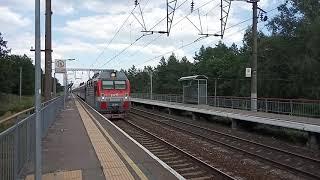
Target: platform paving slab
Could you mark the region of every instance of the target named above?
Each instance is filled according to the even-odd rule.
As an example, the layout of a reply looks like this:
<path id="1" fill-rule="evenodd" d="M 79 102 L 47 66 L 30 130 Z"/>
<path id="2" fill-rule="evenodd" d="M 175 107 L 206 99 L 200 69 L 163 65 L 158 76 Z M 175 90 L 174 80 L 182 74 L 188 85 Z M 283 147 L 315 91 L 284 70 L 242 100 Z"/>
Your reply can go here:
<path id="1" fill-rule="evenodd" d="M 76 171 L 78 174 L 81 170 L 81 179 L 86 180 L 105 180 L 101 166 L 90 141 L 83 124 L 77 109 L 73 100 L 69 100 L 66 105 L 66 109 L 61 111 L 53 125 L 49 128 L 47 136 L 42 141 L 42 169 L 43 177 L 47 177 L 49 178 L 58 173 L 60 178 L 59 172 L 64 172 L 68 173 Z M 33 174 L 33 165 L 29 165 L 27 169 L 23 172 L 22 176 Z M 32 179 L 32 176 L 27 177 Z"/>

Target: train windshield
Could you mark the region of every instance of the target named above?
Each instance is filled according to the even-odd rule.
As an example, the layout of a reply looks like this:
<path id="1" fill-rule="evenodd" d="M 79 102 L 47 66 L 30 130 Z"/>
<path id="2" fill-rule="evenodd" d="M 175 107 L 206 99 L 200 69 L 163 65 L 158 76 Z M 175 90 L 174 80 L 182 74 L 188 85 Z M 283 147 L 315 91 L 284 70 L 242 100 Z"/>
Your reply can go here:
<path id="1" fill-rule="evenodd" d="M 105 89 L 114 89 L 113 81 L 102 81 L 102 88 Z"/>
<path id="2" fill-rule="evenodd" d="M 115 87 L 115 89 L 126 89 L 126 82 L 124 81 L 114 81 Z"/>
<path id="3" fill-rule="evenodd" d="M 120 90 L 122 89 L 126 89 L 126 81 L 110 81 L 104 80 L 106 81 L 102 81 L 102 88 L 105 89 L 116 89 Z"/>

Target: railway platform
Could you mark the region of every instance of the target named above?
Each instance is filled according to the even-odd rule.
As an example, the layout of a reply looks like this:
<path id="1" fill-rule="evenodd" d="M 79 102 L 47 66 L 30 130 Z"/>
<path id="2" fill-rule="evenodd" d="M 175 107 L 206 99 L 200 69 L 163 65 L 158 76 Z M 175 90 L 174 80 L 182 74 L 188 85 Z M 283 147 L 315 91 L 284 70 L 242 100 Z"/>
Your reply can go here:
<path id="1" fill-rule="evenodd" d="M 185 111 L 191 113 L 192 117 L 194 120 L 198 118 L 200 114 L 203 114 L 222 117 L 230 119 L 233 128 L 237 128 L 239 121 L 244 121 L 281 127 L 299 130 L 308 132 L 309 139 L 308 140 L 308 144 L 311 148 L 318 149 L 320 146 L 319 133 L 320 135 L 320 119 L 307 117 L 294 116 L 279 114 L 260 112 L 255 112 L 243 110 L 236 109 L 215 107 L 207 105 L 184 104 L 182 103 L 163 101 L 154 100 L 137 98 L 130 98 L 133 103 L 148 105 L 153 107 L 157 107 L 166 108 L 169 114 L 175 110 Z"/>
<path id="2" fill-rule="evenodd" d="M 101 115 L 96 113 L 93 109 L 74 97 L 70 97 L 65 108 L 58 116 L 53 125 L 49 128 L 47 136 L 42 141 L 42 176 L 44 180 L 59 179 L 86 180 L 123 179 L 127 180 L 132 179 L 183 179 L 183 177 L 147 150 L 107 119 Z M 34 179 L 32 168 L 26 168 L 22 174 L 21 179 L 32 180 Z M 33 167 L 32 164 L 26 167 Z"/>

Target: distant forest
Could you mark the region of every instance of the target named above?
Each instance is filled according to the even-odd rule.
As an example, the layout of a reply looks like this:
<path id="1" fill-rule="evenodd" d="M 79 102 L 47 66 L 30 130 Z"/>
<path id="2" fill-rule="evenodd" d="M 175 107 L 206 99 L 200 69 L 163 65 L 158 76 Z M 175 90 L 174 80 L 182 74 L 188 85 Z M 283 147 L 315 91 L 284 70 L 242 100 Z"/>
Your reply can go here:
<path id="1" fill-rule="evenodd" d="M 258 36 L 258 97 L 264 97 L 287 98 L 297 98 L 320 99 L 320 2 L 313 0 L 290 0 L 278 7 L 278 14 L 270 20 L 267 25 L 268 34 L 259 31 Z M 208 85 L 208 94 L 213 96 L 214 90 L 214 82 L 217 77 L 218 81 L 217 94 L 221 96 L 250 96 L 250 78 L 245 78 L 245 68 L 251 66 L 252 38 L 251 26 L 247 28 L 243 38 L 243 44 L 240 48 L 234 44 L 229 47 L 220 41 L 215 47 L 206 47 L 202 46 L 199 51 L 195 53 L 193 62 L 189 62 L 186 57 L 179 59 L 173 54 L 167 59 L 162 57 L 159 64 L 154 68 L 149 66 L 142 69 L 137 69 L 134 65 L 126 71 L 132 86 L 132 92 L 150 92 L 150 77 L 149 75 L 152 71 L 154 84 L 153 93 L 182 93 L 182 86 L 178 81 L 179 77 L 193 75 L 205 75 L 209 78 Z"/>
<path id="2" fill-rule="evenodd" d="M 19 95 L 19 81 L 20 67 L 22 67 L 22 96 L 30 96 L 34 95 L 34 70 L 35 68 L 33 64 L 31 59 L 25 55 L 21 56 L 22 55 L 16 55 L 10 54 L 11 50 L 7 47 L 7 43 L 2 36 L 0 31 L 0 97 L 9 94 L 14 94 Z M 62 90 L 61 84 L 57 83 L 57 92 Z M 44 74 L 42 78 L 44 81 Z"/>

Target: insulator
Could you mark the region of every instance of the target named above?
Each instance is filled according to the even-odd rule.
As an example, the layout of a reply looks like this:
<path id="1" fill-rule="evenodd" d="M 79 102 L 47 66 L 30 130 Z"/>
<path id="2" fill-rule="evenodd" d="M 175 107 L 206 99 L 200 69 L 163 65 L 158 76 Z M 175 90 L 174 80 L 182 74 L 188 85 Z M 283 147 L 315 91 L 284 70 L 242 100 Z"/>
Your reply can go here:
<path id="1" fill-rule="evenodd" d="M 134 3 L 136 7 L 138 4 L 138 0 L 135 0 Z"/>
<path id="2" fill-rule="evenodd" d="M 262 12 L 260 15 L 260 20 L 263 21 L 263 18 L 264 16 Z"/>
<path id="3" fill-rule="evenodd" d="M 191 5 L 191 12 L 193 12 L 194 8 L 194 2 L 192 0 Z"/>

